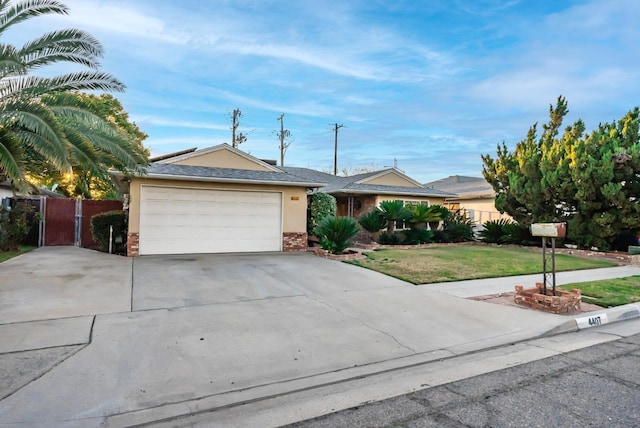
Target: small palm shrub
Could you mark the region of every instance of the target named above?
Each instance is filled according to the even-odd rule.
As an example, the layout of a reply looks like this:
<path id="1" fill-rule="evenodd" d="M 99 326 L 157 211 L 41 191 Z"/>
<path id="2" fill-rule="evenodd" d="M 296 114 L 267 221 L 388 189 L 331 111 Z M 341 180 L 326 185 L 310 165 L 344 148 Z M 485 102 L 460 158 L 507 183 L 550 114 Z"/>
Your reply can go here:
<path id="1" fill-rule="evenodd" d="M 512 222 L 503 226 L 503 231 L 504 235 L 502 238 L 502 243 L 519 245 L 532 246 L 538 245 L 540 242 L 539 240 L 531 236 L 529 228 L 514 222 Z"/>
<path id="2" fill-rule="evenodd" d="M 473 228 L 473 221 L 468 218 L 467 215 L 460 210 L 453 212 L 448 212 L 445 217 L 442 233 L 437 235 L 442 240 L 439 242 L 460 242 L 473 241 L 475 238 Z"/>
<path id="3" fill-rule="evenodd" d="M 405 236 L 404 243 L 411 245 L 424 244 L 433 242 L 434 236 L 434 232 L 430 230 L 423 228 L 416 228 L 403 231 Z"/>
<path id="4" fill-rule="evenodd" d="M 372 210 L 362 215 L 358 220 L 358 222 L 363 229 L 371 233 L 375 233 L 379 231 L 387 226 L 387 222 L 382 215 L 379 209 L 374 207 Z"/>
<path id="5" fill-rule="evenodd" d="M 320 239 L 322 248 L 333 254 L 340 254 L 351 245 L 350 239 L 354 237 L 359 231 L 358 224 L 356 220 L 350 217 L 342 217 L 328 216 L 321 219 L 314 232 Z"/>
<path id="6" fill-rule="evenodd" d="M 421 204 L 412 204 L 407 207 L 410 209 L 412 215 L 407 221 L 412 229 L 424 227 L 428 224 L 438 224 L 443 218 L 438 205 L 429 206 Z"/>
<path id="7" fill-rule="evenodd" d="M 396 222 L 401 222 L 407 220 L 411 218 L 412 214 L 411 210 L 407 207 L 404 206 L 404 202 L 400 200 L 394 200 L 392 201 L 384 201 L 380 203 L 379 209 L 383 217 L 387 222 L 387 232 L 392 233 L 394 232 Z"/>
<path id="8" fill-rule="evenodd" d="M 385 232 L 381 233 L 378 239 L 378 243 L 384 245 L 399 245 L 403 243 L 405 239 L 404 234 L 397 232 Z"/>
<path id="9" fill-rule="evenodd" d="M 507 219 L 499 219 L 485 222 L 483 226 L 485 228 L 479 232 L 479 236 L 481 241 L 487 243 L 504 243 L 504 238 L 506 234 L 505 227 L 513 222 Z"/>

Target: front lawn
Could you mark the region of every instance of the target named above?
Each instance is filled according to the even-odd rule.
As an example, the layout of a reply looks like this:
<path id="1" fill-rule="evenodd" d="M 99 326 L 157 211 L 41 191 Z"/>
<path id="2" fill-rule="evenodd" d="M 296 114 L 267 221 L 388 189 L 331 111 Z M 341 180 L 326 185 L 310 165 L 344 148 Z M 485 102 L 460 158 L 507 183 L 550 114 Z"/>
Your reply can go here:
<path id="1" fill-rule="evenodd" d="M 568 284 L 557 288 L 564 290 L 571 290 L 575 288 L 582 290 L 582 301 L 586 303 L 591 303 L 603 307 L 617 306 L 640 301 L 640 276 L 633 276 L 629 277 Z"/>
<path id="2" fill-rule="evenodd" d="M 19 255 L 32 250 L 36 248 L 35 246 L 20 246 L 18 251 L 10 251 L 0 252 L 0 263 Z"/>
<path id="3" fill-rule="evenodd" d="M 354 261 L 350 263 L 370 269 L 416 284 L 431 283 L 542 273 L 542 254 L 528 249 L 512 248 L 478 245 L 457 245 L 406 250 L 384 249 L 366 253 L 367 259 Z M 565 271 L 617 266 L 610 262 L 580 258 L 556 253 L 556 271 Z"/>

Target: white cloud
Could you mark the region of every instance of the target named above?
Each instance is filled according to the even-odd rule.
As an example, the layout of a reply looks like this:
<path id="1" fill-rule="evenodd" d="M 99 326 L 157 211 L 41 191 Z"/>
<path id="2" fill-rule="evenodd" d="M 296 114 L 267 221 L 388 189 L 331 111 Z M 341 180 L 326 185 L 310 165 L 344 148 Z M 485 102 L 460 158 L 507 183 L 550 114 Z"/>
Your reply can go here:
<path id="1" fill-rule="evenodd" d="M 57 18 L 78 27 L 96 29 L 130 37 L 138 37 L 176 44 L 185 44 L 191 38 L 188 34 L 171 28 L 166 22 L 132 6 L 130 2 L 112 2 L 108 4 L 102 1 L 86 0 L 66 0 L 65 4 L 72 10 L 68 16 L 61 16 Z"/>
<path id="2" fill-rule="evenodd" d="M 230 129 L 228 124 L 214 124 L 190 121 L 183 121 L 167 119 L 162 117 L 144 116 L 139 116 L 134 119 L 140 125 L 152 125 L 162 127 L 197 129 L 202 129 L 226 131 Z"/>

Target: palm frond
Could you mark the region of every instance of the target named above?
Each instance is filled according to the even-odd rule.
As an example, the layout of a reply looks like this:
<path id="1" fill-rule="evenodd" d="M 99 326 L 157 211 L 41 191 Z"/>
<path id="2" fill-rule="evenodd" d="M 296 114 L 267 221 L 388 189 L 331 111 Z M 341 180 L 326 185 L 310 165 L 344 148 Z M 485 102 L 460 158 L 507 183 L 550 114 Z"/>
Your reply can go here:
<path id="1" fill-rule="evenodd" d="M 54 0 L 26 0 L 17 3 L 10 7 L 8 1 L 3 2 L 0 17 L 0 35 L 11 26 L 36 16 L 52 13 L 61 14 L 68 14 L 68 8 L 63 4 Z"/>
<path id="2" fill-rule="evenodd" d="M 4 103 L 0 111 L 0 123 L 19 138 L 24 144 L 44 156 L 48 156 L 57 167 L 64 168 L 68 167 L 65 137 L 61 126 L 54 115 L 43 103 L 33 102 L 16 102 Z"/>
<path id="3" fill-rule="evenodd" d="M 21 75 L 26 73 L 26 69 L 15 47 L 10 45 L 0 44 L 0 79 L 9 76 Z"/>
<path id="4" fill-rule="evenodd" d="M 45 65 L 59 61 L 68 61 L 78 63 L 92 68 L 97 69 L 99 65 L 97 59 L 103 55 L 103 48 L 99 41 L 89 34 L 83 31 L 75 29 L 66 29 L 48 33 L 26 44 L 18 51 L 22 58 L 26 67 L 33 68 Z"/>
<path id="5" fill-rule="evenodd" d="M 4 175 L 8 179 L 11 181 L 21 181 L 23 178 L 23 173 L 20 164 L 23 154 L 20 144 L 16 137 L 9 132 L 4 127 L 0 127 L 0 176 Z"/>
<path id="6" fill-rule="evenodd" d="M 80 72 L 76 73 L 71 73 L 51 78 L 46 78 L 35 76 L 23 76 L 12 78 L 7 78 L 0 80 L 0 100 L 19 96 L 25 98 L 31 98 L 40 96 L 51 92 L 73 90 L 89 90 L 116 91 L 120 92 L 124 91 L 125 86 L 118 80 L 110 74 L 102 72 Z"/>

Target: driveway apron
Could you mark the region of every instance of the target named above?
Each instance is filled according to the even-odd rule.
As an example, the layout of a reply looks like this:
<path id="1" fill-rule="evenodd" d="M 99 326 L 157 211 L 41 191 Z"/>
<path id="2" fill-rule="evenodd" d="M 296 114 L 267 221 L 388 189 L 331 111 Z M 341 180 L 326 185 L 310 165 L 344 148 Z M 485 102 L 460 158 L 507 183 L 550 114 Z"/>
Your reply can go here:
<path id="1" fill-rule="evenodd" d="M 565 317 L 463 299 L 431 289 L 428 285 L 416 286 L 355 266 L 323 259 L 306 253 L 290 254 L 269 254 L 203 255 L 121 258 L 122 264 L 111 268 L 119 271 L 133 262 L 133 291 L 111 289 L 117 296 L 106 297 L 119 305 L 105 307 L 85 305 L 96 313 L 89 343 L 41 376 L 10 394 L 0 402 L 0 418 L 6 425 L 69 426 L 129 425 L 178 414 L 206 401 L 208 406 L 231 406 L 234 398 L 259 397 L 263 390 L 276 395 L 304 383 L 305 387 L 371 373 L 380 369 L 439 358 L 534 337 L 564 323 Z M 0 316 L 9 319 L 40 319 L 26 308 L 22 314 L 16 309 L 1 309 Z M 10 270 L 27 268 L 23 263 L 13 263 Z M 60 262 L 69 256 L 63 250 Z M 85 309 L 74 314 L 87 314 Z"/>

